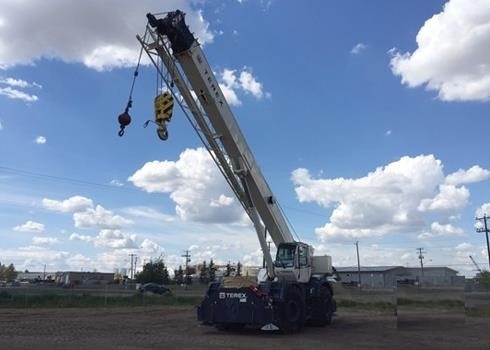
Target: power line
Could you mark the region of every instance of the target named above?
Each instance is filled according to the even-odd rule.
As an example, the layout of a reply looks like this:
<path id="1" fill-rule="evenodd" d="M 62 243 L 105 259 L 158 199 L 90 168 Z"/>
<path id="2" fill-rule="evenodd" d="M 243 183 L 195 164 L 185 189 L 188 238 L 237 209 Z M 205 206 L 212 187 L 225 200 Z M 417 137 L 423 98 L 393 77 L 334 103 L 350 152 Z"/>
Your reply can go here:
<path id="1" fill-rule="evenodd" d="M 137 192 L 142 192 L 138 189 L 99 183 L 77 179 L 65 177 L 46 174 L 33 172 L 4 166 L 0 166 L 0 171 L 4 171 L 16 174 L 20 176 L 49 180 L 54 182 L 63 183 L 69 183 L 87 186 L 91 186 L 114 190 L 128 191 Z"/>

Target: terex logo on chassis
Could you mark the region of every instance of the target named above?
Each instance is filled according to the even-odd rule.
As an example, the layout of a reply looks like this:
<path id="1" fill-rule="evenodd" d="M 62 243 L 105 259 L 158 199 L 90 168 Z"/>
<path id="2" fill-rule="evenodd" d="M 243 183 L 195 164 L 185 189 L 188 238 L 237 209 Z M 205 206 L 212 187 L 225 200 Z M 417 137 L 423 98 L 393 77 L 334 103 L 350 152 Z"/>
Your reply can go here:
<path id="1" fill-rule="evenodd" d="M 220 292 L 219 295 L 219 299 L 233 298 L 234 299 L 240 299 L 242 300 L 247 298 L 246 293 L 240 293 L 234 292 L 236 293 L 228 292 Z"/>

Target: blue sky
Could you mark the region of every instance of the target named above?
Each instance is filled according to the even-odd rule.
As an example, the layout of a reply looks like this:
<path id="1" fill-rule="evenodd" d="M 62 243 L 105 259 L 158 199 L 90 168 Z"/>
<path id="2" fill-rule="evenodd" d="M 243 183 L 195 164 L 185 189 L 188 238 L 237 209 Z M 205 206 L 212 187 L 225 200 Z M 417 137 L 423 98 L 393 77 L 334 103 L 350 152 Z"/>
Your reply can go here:
<path id="1" fill-rule="evenodd" d="M 146 260 L 162 256 L 170 268 L 184 263 L 183 250 L 190 250 L 192 261 L 239 262 L 248 265 L 260 265 L 262 258 L 255 232 L 181 111 L 175 108 L 167 142 L 160 141 L 151 127 L 143 129 L 143 123 L 153 116 L 153 100 L 157 91 L 155 70 L 144 58 L 133 94 L 132 122 L 121 139 L 118 135 L 117 117 L 125 107 L 140 47 L 134 35 L 144 33 L 147 12 L 184 11 L 190 28 L 198 38 L 262 170 L 299 238 L 314 245 L 317 254 L 330 254 L 336 266 L 356 265 L 355 241 L 359 241 L 361 264 L 419 266 L 417 248 L 425 248 L 425 265 L 445 265 L 471 276 L 475 273 L 469 254 L 483 267 L 489 266 L 484 235 L 475 232 L 475 217 L 490 213 L 489 101 L 490 97 L 490 0 L 411 1 L 201 1 L 49 1 L 40 8 L 35 1 L 3 1 L 0 22 L 0 262 L 33 271 L 80 270 L 112 271 L 129 267 L 131 254 L 138 256 L 137 269 Z"/>

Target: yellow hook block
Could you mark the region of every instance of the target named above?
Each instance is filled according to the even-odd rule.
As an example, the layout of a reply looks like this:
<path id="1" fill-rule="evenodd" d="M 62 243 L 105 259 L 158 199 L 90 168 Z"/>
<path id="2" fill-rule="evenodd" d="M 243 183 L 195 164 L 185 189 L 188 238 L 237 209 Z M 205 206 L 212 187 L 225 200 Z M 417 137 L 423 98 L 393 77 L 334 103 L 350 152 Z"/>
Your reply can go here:
<path id="1" fill-rule="evenodd" d="M 154 101 L 155 117 L 155 122 L 160 125 L 170 121 L 172 114 L 173 110 L 174 102 L 173 96 L 167 91 L 155 97 Z"/>

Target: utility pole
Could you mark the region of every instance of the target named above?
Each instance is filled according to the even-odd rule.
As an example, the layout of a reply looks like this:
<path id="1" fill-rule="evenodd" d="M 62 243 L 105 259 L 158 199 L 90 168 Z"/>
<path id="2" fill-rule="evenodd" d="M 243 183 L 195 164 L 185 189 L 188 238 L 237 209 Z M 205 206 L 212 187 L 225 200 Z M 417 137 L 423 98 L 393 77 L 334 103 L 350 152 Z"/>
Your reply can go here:
<path id="1" fill-rule="evenodd" d="M 419 253 L 419 254 L 418 258 L 420 259 L 421 271 L 421 275 L 423 278 L 424 274 L 423 259 L 424 259 L 423 252 L 424 248 L 417 248 L 417 249 Z"/>
<path id="2" fill-rule="evenodd" d="M 133 259 L 134 259 L 136 255 L 133 253 L 129 254 L 129 255 L 131 259 L 130 264 L 131 264 L 130 267 L 130 279 L 133 280 L 134 274 L 134 269 L 133 271 L 134 266 Z"/>
<path id="3" fill-rule="evenodd" d="M 489 230 L 487 224 L 487 220 L 489 217 L 484 214 L 483 217 L 476 217 L 475 220 L 479 221 L 484 223 L 483 227 L 478 227 L 476 228 L 476 232 L 483 233 L 481 232 L 485 232 L 486 236 L 487 250 L 488 259 L 489 263 L 489 269 L 490 267 L 490 254 L 489 235 L 488 237 Z"/>
<path id="4" fill-rule="evenodd" d="M 357 241 L 355 242 L 357 255 L 358 273 L 358 286 L 360 292 L 361 290 L 361 277 L 360 264 L 359 249 L 358 244 L 359 242 Z"/>
<path id="5" fill-rule="evenodd" d="M 184 283 L 185 287 L 187 288 L 188 270 L 188 265 L 191 260 L 190 257 L 191 257 L 190 252 L 189 250 L 184 250 L 185 254 L 184 254 L 180 256 L 185 257 L 185 266 Z"/>

